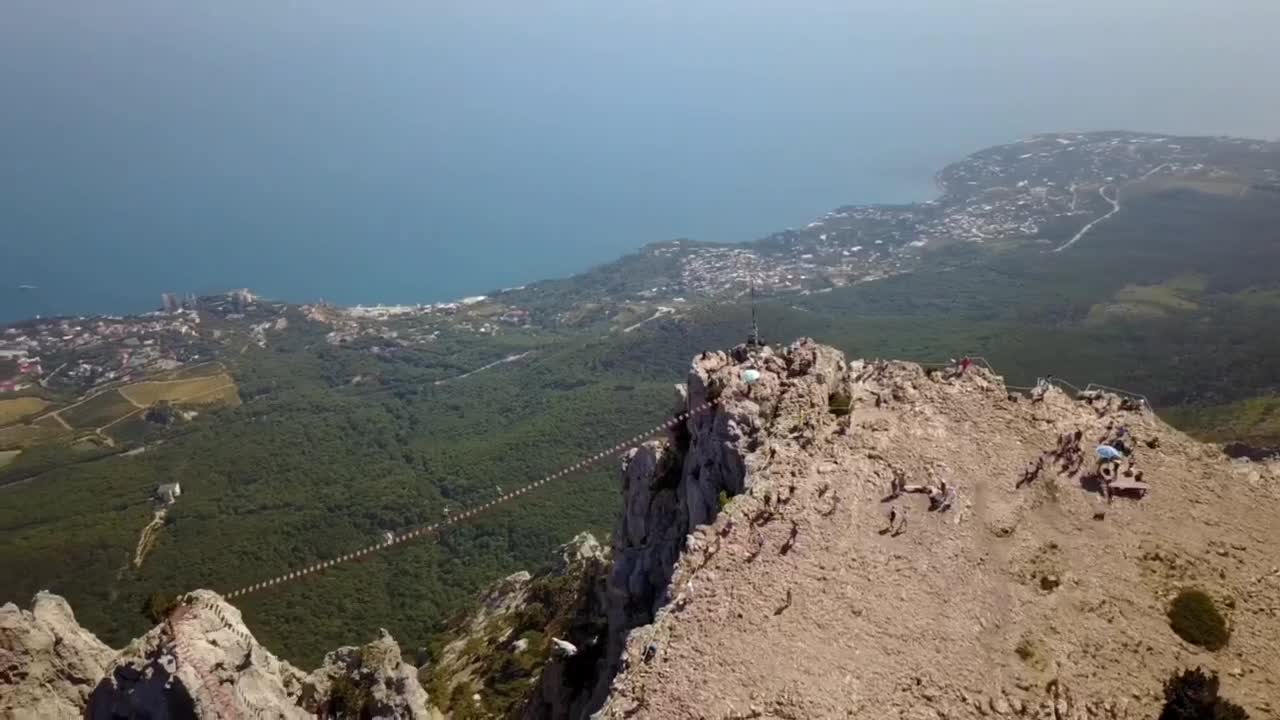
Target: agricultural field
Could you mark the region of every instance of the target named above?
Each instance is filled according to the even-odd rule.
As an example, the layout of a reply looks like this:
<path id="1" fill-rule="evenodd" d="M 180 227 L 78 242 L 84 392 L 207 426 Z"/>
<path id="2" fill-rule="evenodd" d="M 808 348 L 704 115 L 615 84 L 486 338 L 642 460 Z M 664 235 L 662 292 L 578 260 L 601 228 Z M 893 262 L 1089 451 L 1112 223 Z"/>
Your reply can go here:
<path id="1" fill-rule="evenodd" d="M 214 403 L 235 405 L 240 403 L 234 379 L 228 373 L 222 372 L 215 375 L 182 379 L 154 381 L 145 381 L 131 384 L 120 389 L 121 395 L 136 406 L 146 407 L 160 402 L 205 404 Z"/>
<path id="2" fill-rule="evenodd" d="M 88 429 L 101 427 L 137 410 L 138 406 L 128 400 L 116 388 L 97 395 L 83 402 L 60 411 L 59 416 L 73 427 Z"/>
<path id="3" fill-rule="evenodd" d="M 66 430 L 46 423 L 27 425 L 12 425 L 0 429 L 0 450 L 12 450 L 24 448 L 54 439 L 64 434 Z"/>
<path id="4" fill-rule="evenodd" d="M 58 411 L 57 418 L 50 416 L 40 421 L 54 429 L 59 418 L 73 428 L 99 430 L 119 422 L 159 402 L 165 401 L 178 404 L 238 406 L 240 402 L 237 386 L 233 378 L 224 371 L 212 375 L 164 380 L 142 381 L 103 392 L 82 402 Z"/>
<path id="5" fill-rule="evenodd" d="M 21 397 L 9 399 L 0 400 L 0 426 L 12 423 L 39 412 L 51 403 L 40 398 L 32 397 Z"/>

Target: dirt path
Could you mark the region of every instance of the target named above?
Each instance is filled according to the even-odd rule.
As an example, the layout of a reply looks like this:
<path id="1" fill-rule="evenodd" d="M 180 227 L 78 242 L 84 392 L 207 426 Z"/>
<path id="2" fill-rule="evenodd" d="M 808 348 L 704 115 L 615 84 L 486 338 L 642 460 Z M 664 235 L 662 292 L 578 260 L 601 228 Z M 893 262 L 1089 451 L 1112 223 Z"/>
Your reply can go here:
<path id="1" fill-rule="evenodd" d="M 1169 166 L 1169 163 L 1164 163 L 1157 166 L 1143 175 L 1142 175 L 1141 179 L 1146 179 L 1162 169 Z"/>
<path id="2" fill-rule="evenodd" d="M 433 385 L 443 385 L 451 382 L 458 381 L 503 364 L 511 363 L 519 360 L 531 354 L 534 351 L 526 351 L 526 352 L 508 356 L 457 376 L 434 381 Z"/>
<path id="3" fill-rule="evenodd" d="M 156 511 L 151 522 L 144 526 L 138 541 L 133 558 L 133 568 L 140 568 L 146 556 L 154 546 L 159 532 L 162 529 L 167 512 L 165 508 Z"/>
<path id="4" fill-rule="evenodd" d="M 629 333 L 652 321 L 674 312 L 674 308 L 659 307 L 656 313 L 649 317 L 623 329 L 622 333 Z"/>

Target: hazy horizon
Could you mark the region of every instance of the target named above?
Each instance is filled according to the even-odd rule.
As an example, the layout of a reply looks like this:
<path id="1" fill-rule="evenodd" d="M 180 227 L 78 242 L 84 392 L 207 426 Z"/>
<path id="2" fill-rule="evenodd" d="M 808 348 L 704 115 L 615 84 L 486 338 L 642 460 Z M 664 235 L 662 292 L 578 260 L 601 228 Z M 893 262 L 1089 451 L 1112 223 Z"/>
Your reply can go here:
<path id="1" fill-rule="evenodd" d="M 0 321 L 40 313 L 133 311 L 157 305 L 160 291 L 198 292 L 242 285 L 283 299 L 423 303 L 579 271 L 652 241 L 683 237 L 714 241 L 743 241 L 807 221 L 840 204 L 928 200 L 934 170 L 974 150 L 1044 131 L 1109 129 L 1280 137 L 1280 99 L 1266 73 L 1280 64 L 1273 38 L 1280 16 L 1275 0 L 1080 2 L 1067 6 L 997 0 L 881 3 L 641 2 L 624 5 L 555 0 L 533 6 L 478 2 L 430 8 L 398 0 L 368 6 L 324 0 L 263 6 L 241 0 L 196 7 L 149 0 L 116 3 L 10 1 L 0 15 Z"/>

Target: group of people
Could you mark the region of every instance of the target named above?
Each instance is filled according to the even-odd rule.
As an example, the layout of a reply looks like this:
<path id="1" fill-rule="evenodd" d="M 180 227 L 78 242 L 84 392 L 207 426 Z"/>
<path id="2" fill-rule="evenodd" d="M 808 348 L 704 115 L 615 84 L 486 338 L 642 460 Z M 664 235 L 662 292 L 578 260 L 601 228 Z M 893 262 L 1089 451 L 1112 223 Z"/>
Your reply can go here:
<path id="1" fill-rule="evenodd" d="M 1074 432 L 1061 433 L 1054 450 L 1043 453 L 1034 460 L 1028 463 L 1015 487 L 1020 488 L 1031 483 L 1040 477 L 1046 466 L 1046 462 L 1060 472 L 1069 475 L 1074 475 L 1083 467 L 1084 454 L 1080 444 L 1084 433 L 1080 429 Z"/>
<path id="2" fill-rule="evenodd" d="M 1101 491 L 1108 500 L 1114 492 L 1121 492 L 1143 494 L 1147 488 L 1143 480 L 1143 472 L 1137 468 L 1135 453 L 1135 442 L 1127 426 L 1111 423 L 1101 438 L 1095 451 L 1097 458 L 1097 474 Z M 1082 470 L 1085 455 L 1081 443 L 1084 431 L 1077 431 L 1061 434 L 1054 450 L 1043 453 L 1027 465 L 1015 486 L 1019 488 L 1037 480 L 1048 465 L 1068 476 L 1074 476 Z"/>
<path id="3" fill-rule="evenodd" d="M 941 479 L 937 484 L 922 485 L 918 484 L 907 484 L 902 473 L 895 469 L 889 494 L 884 498 L 885 503 L 898 500 L 905 493 L 914 493 L 925 494 L 929 499 L 928 511 L 945 512 L 951 508 L 957 497 L 957 489 Z M 905 531 L 907 514 L 905 509 L 895 503 L 890 506 L 888 513 L 888 525 L 883 534 L 898 535 Z"/>
<path id="4" fill-rule="evenodd" d="M 1147 489 L 1143 471 L 1137 467 L 1135 451 L 1136 444 L 1127 427 L 1123 425 L 1109 425 L 1097 449 L 1099 460 L 1098 472 L 1102 482 L 1103 493 L 1109 500 L 1113 492 L 1128 492 L 1143 495 Z"/>

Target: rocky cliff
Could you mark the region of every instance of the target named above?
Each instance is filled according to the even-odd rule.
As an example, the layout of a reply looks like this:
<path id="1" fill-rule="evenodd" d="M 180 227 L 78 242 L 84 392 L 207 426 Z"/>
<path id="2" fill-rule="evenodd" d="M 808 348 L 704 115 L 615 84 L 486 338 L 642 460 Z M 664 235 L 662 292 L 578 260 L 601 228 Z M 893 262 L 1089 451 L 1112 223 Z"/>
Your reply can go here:
<path id="1" fill-rule="evenodd" d="M 116 653 L 78 625 L 64 599 L 44 592 L 36 596 L 30 613 L 9 604 L 0 609 L 0 718 L 88 718 L 92 720 L 124 718 L 249 718 L 362 717 L 432 719 L 428 697 L 417 680 L 417 669 L 402 661 L 397 644 L 386 634 L 366 646 L 339 649 L 326 657 L 324 665 L 309 675 L 267 652 L 245 627 L 238 610 L 210 591 L 197 591 L 182 598 L 164 622 Z"/>
<path id="2" fill-rule="evenodd" d="M 443 643 L 423 672 L 436 705 L 453 717 L 581 716 L 589 696 L 581 692 L 584 679 L 595 679 L 597 661 L 603 656 L 604 590 L 610 565 L 607 551 L 588 533 L 582 533 L 563 547 L 553 564 L 535 574 L 520 572 L 495 583 L 471 609 L 447 628 Z"/>
<path id="3" fill-rule="evenodd" d="M 257 646 L 234 608 L 209 592 L 192 593 L 162 624 L 117 654 L 80 629 L 63 601 L 42 593 L 29 613 L 8 604 L 0 612 L 0 711 L 10 717 L 111 717 L 301 717 L 433 717 L 435 704 L 454 718 L 861 718 L 915 720 L 1015 717 L 1072 720 L 1156 718 L 1178 673 L 1199 698 L 1212 686 L 1254 718 L 1278 717 L 1280 708 L 1280 565 L 1280 463 L 1237 461 L 1170 428 L 1140 402 L 1107 393 L 1066 394 L 1049 385 L 1029 397 L 1009 392 L 1000 377 L 981 367 L 933 372 L 909 363 L 846 360 L 838 351 L 806 340 L 782 349 L 746 347 L 698 355 L 677 395 L 678 412 L 700 407 L 667 436 L 629 451 L 622 466 L 622 513 L 609 550 L 580 535 L 547 570 L 503 579 L 457 622 L 423 674 L 431 701 L 390 637 L 330 653 L 323 668 L 306 675 Z M 1121 462 L 1101 464 L 1095 450 L 1103 443 L 1120 451 Z M 1217 713 L 1177 717 L 1244 718 L 1223 701 Z"/>
<path id="4" fill-rule="evenodd" d="M 113 651 L 77 623 L 70 607 L 62 597 L 43 592 L 36 595 L 30 611 L 22 610 L 10 602 L 0 608 L 0 718 L 41 717 L 79 717 L 91 693 L 114 655 Z"/>
<path id="5" fill-rule="evenodd" d="M 1163 423 L 1139 402 L 1100 392 L 1072 398 L 1052 386 L 1032 399 L 1008 392 L 1000 377 L 974 365 L 965 372 L 929 371 L 911 363 L 848 361 L 832 349 L 803 340 L 782 351 L 743 348 L 696 358 L 686 387 L 690 406 L 714 399 L 713 409 L 690 418 L 682 433 L 631 452 L 624 467 L 624 518 L 615 537 L 607 607 L 609 648 L 592 698 L 603 718 L 973 718 L 991 716 L 1050 718 L 1154 718 L 1164 703 L 1164 682 L 1178 671 L 1199 666 L 1221 675 L 1222 692 L 1257 718 L 1280 714 L 1280 534 L 1275 518 L 1280 482 L 1276 466 L 1227 460 L 1219 448 L 1195 442 Z M 1225 646 L 1175 633 L 1171 599 L 1186 590 L 1201 590 L 1224 617 Z M 1124 461 L 1100 468 L 1094 449 L 1104 442 L 1124 449 Z"/>

